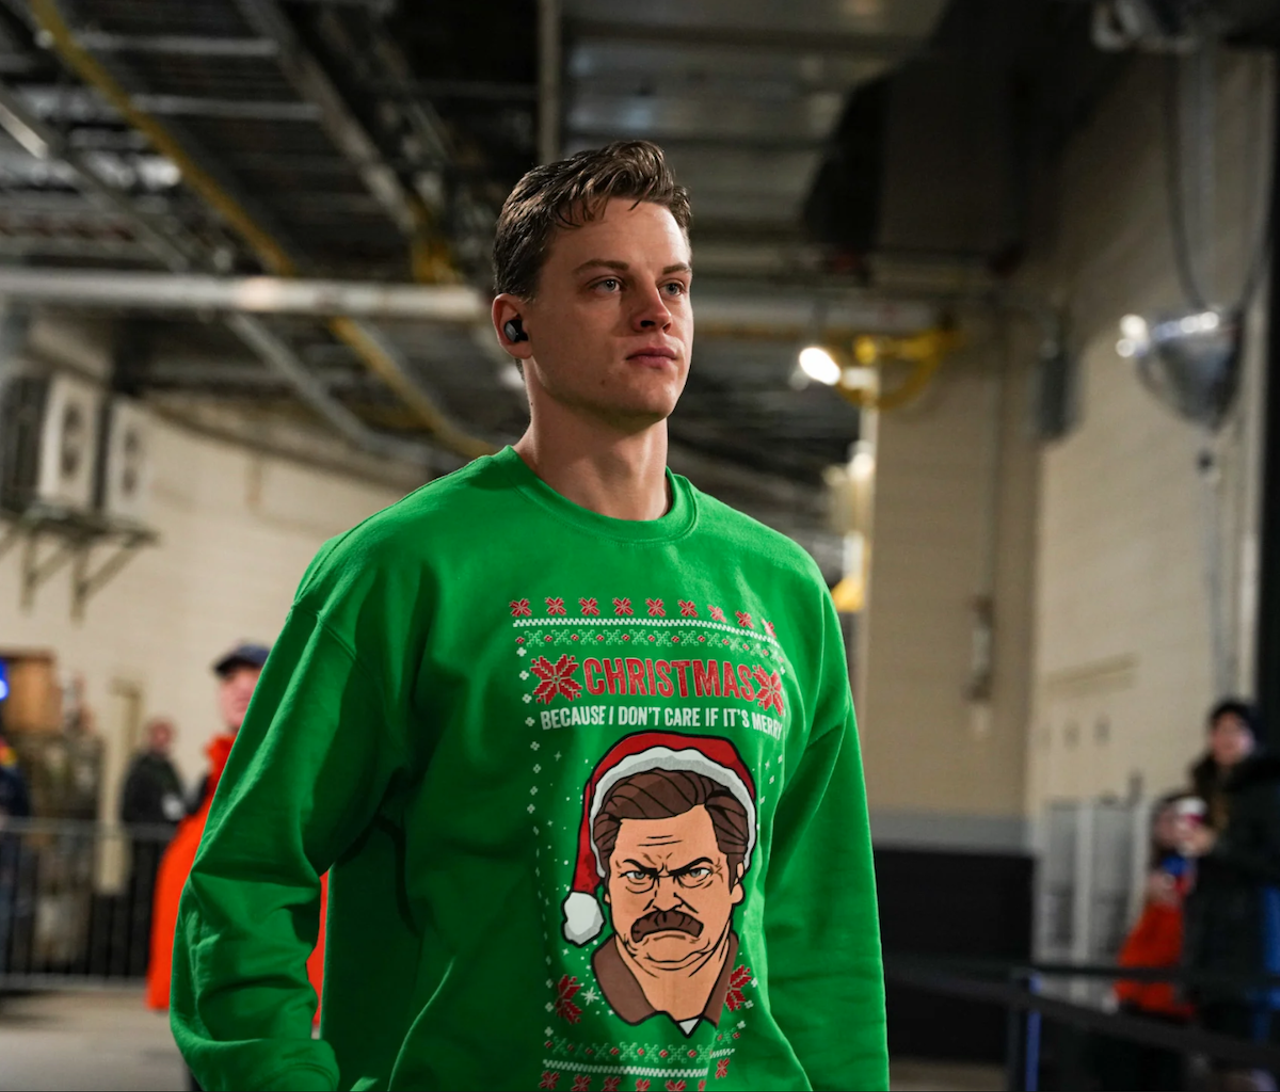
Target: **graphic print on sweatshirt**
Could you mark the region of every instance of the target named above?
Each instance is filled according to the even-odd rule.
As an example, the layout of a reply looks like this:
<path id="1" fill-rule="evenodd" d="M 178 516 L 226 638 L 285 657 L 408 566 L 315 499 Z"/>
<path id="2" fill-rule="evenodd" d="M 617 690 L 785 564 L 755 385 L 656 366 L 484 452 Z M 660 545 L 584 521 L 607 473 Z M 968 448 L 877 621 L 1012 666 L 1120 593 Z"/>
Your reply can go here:
<path id="1" fill-rule="evenodd" d="M 610 1092 L 700 1088 L 728 1076 L 735 1047 L 748 1028 L 756 983 L 739 929 L 762 819 L 782 785 L 784 741 L 791 707 L 789 663 L 773 626 L 752 606 L 725 606 L 680 598 L 548 597 L 511 599 L 509 606 L 533 778 L 526 810 L 531 820 L 547 943 L 547 1026 L 539 1088 Z"/>

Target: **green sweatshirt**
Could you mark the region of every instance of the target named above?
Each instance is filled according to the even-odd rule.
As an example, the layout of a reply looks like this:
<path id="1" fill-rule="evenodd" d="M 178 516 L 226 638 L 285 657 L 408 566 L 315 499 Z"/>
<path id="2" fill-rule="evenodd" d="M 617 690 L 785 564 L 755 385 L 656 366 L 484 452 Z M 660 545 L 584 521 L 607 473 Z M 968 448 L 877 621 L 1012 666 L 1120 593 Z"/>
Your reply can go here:
<path id="1" fill-rule="evenodd" d="M 845 653 L 833 605 L 815 565 L 795 544 L 669 475 L 672 509 L 657 521 L 619 521 L 583 509 L 557 495 L 509 448 L 424 487 L 323 548 L 305 576 L 231 754 L 181 906 L 174 956 L 171 1021 L 184 1056 L 206 1089 L 589 1089 L 886 1089 L 888 1078 L 881 962 L 869 830 Z M 315 1000 L 304 965 L 317 939 L 320 875 L 330 871 L 321 1038 L 311 1038 Z"/>

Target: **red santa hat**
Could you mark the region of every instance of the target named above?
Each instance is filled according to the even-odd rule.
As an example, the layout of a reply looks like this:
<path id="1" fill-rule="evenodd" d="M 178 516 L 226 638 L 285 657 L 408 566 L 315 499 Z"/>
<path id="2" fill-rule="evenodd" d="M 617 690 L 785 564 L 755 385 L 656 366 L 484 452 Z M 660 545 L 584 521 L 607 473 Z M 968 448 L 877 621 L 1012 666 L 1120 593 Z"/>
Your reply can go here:
<path id="1" fill-rule="evenodd" d="M 586 945 L 602 931 L 604 920 L 595 891 L 607 875 L 608 863 L 602 856 L 592 836 L 593 824 L 610 790 L 621 780 L 652 769 L 701 773 L 726 788 L 745 809 L 747 817 L 747 842 L 743 865 L 748 870 L 756 838 L 755 788 L 752 776 L 731 742 L 718 738 L 648 730 L 622 738 L 599 762 L 586 786 L 572 887 L 563 904 L 565 938 L 576 945 Z"/>

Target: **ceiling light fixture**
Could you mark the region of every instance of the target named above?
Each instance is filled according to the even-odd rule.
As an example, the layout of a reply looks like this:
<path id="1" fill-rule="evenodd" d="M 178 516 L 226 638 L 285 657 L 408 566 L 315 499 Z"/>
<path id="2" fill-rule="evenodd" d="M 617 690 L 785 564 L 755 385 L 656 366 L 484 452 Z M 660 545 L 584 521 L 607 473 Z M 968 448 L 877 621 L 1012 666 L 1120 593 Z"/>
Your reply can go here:
<path id="1" fill-rule="evenodd" d="M 1239 382 L 1241 326 L 1236 314 L 1214 310 L 1201 310 L 1154 320 L 1130 313 L 1121 320 L 1116 352 L 1121 356 L 1134 361 L 1140 381 L 1163 403 L 1183 417 L 1214 430 L 1222 423 L 1233 401 Z"/>
<path id="2" fill-rule="evenodd" d="M 799 365 L 802 371 L 812 379 L 825 385 L 834 386 L 840 381 L 842 370 L 827 349 L 814 345 L 802 350 L 799 355 Z"/>

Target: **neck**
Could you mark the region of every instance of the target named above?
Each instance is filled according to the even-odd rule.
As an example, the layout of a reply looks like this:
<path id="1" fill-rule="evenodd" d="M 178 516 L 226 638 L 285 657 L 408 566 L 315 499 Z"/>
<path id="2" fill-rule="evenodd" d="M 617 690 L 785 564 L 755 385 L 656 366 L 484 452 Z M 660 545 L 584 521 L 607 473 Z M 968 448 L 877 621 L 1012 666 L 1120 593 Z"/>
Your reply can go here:
<path id="1" fill-rule="evenodd" d="M 560 495 L 578 505 L 605 516 L 627 520 L 654 520 L 664 515 L 670 506 L 665 472 L 668 446 L 667 427 L 665 419 L 633 431 L 579 415 L 562 406 L 540 407 L 532 413 L 530 428 L 513 447 L 530 469 Z"/>

